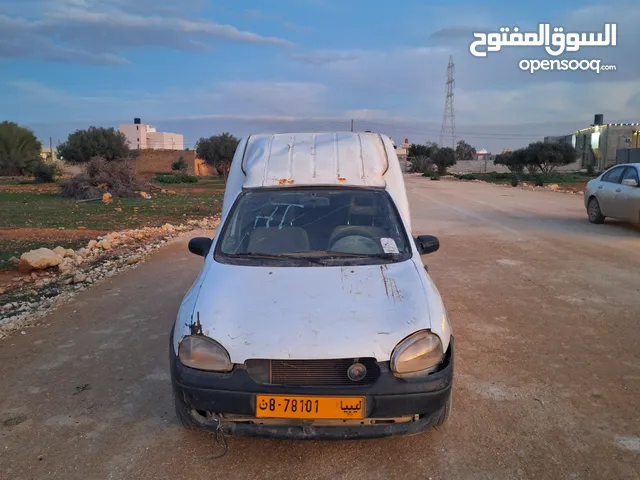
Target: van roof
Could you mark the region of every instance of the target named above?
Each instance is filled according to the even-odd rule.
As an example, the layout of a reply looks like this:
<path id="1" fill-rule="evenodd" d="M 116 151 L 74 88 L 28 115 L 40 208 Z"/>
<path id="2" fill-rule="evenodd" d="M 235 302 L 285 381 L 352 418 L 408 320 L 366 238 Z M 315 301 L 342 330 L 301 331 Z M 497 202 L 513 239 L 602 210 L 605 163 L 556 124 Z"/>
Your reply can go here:
<path id="1" fill-rule="evenodd" d="M 384 187 L 386 184 L 384 176 L 389 167 L 389 160 L 382 136 L 378 134 L 368 133 L 336 132 L 325 132 L 321 133 L 293 133 L 252 135 L 247 139 L 242 156 L 242 170 L 245 175 L 243 188 L 296 185 L 343 185 Z"/>
<path id="2" fill-rule="evenodd" d="M 384 134 L 343 132 L 325 132 L 321 133 L 292 133 L 252 135 L 241 140 L 234 155 L 227 180 L 222 209 L 222 221 L 224 222 L 238 196 L 246 189 L 261 188 L 285 188 L 299 186 L 341 186 L 385 188 L 393 199 L 409 229 L 411 228 L 409 207 L 402 170 L 391 140 Z"/>

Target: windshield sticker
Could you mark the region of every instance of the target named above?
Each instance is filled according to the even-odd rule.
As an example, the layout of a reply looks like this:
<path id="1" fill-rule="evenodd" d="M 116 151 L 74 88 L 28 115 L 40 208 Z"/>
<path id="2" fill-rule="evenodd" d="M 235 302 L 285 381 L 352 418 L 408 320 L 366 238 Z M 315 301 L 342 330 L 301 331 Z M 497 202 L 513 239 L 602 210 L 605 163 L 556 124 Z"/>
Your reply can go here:
<path id="1" fill-rule="evenodd" d="M 395 242 L 392 238 L 381 238 L 380 240 L 384 253 L 392 253 L 396 254 L 400 252 L 399 251 L 397 246 Z"/>

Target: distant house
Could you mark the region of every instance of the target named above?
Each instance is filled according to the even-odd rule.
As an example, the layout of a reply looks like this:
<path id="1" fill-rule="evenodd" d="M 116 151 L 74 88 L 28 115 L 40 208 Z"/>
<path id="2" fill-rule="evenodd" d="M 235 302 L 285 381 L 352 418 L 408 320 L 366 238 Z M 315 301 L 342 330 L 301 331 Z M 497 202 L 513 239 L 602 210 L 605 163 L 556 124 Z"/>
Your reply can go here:
<path id="1" fill-rule="evenodd" d="M 54 161 L 58 159 L 57 150 L 55 147 L 52 149 L 48 147 L 43 147 L 40 153 L 40 157 L 44 160 L 50 162 L 50 161 Z M 52 154 L 53 151 L 53 156 Z"/>
<path id="2" fill-rule="evenodd" d="M 576 149 L 577 155 L 577 167 L 583 169 L 591 166 L 598 171 L 602 171 L 617 163 L 619 156 L 618 151 L 622 150 L 640 148 L 640 123 L 613 123 L 603 124 L 603 114 L 596 114 L 594 118 L 594 123 L 588 127 L 566 135 L 545 137 L 544 141 L 548 143 L 565 143 L 573 145 Z"/>
<path id="3" fill-rule="evenodd" d="M 119 131 L 125 134 L 129 148 L 137 150 L 151 149 L 158 150 L 184 150 L 184 145 L 183 135 L 174 133 L 161 132 L 157 132 L 155 126 L 140 123 L 140 118 L 135 118 L 133 124 L 119 124 Z"/>

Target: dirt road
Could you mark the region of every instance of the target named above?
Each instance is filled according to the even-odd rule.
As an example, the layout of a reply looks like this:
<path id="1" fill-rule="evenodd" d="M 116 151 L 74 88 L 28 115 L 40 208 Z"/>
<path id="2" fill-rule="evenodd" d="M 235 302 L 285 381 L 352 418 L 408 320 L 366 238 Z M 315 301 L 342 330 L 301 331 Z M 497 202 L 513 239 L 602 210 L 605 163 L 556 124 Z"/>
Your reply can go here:
<path id="1" fill-rule="evenodd" d="M 456 373 L 453 416 L 446 428 L 411 437 L 357 442 L 296 442 L 231 438 L 227 455 L 215 460 L 216 449 L 209 434 L 181 430 L 174 417 L 168 372 L 168 332 L 181 298 L 197 273 L 202 260 L 187 253 L 184 243 L 166 247 L 148 262 L 76 297 L 77 301 L 53 313 L 42 326 L 0 342 L 0 477 L 10 479 L 159 479 L 170 478 L 237 479 L 258 478 L 299 479 L 456 478 L 613 479 L 640 478 L 640 229 L 612 221 L 599 226 L 587 223 L 581 196 L 530 191 L 473 183 L 434 181 L 414 177 L 407 179 L 415 232 L 439 235 L 442 249 L 426 259 L 448 308 L 456 337 Z"/>

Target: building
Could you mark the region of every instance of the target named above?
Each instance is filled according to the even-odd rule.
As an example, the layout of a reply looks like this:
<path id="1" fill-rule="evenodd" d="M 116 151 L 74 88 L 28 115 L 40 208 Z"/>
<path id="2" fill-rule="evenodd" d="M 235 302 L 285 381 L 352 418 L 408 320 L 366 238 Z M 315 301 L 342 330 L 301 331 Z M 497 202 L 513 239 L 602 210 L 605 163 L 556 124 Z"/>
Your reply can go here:
<path id="1" fill-rule="evenodd" d="M 134 149 L 177 150 L 184 150 L 184 145 L 183 135 L 179 134 L 163 132 L 157 132 L 156 127 L 151 125 L 141 124 L 140 118 L 135 118 L 133 124 L 123 124 L 119 125 L 119 131 L 125 134 L 129 148 Z"/>
<path id="2" fill-rule="evenodd" d="M 478 160 L 488 160 L 490 156 L 490 153 L 485 149 L 480 149 L 473 154 L 473 159 Z"/>
<path id="3" fill-rule="evenodd" d="M 613 123 L 603 124 L 603 114 L 595 114 L 594 123 L 588 127 L 579 130 L 572 134 L 555 137 L 545 137 L 545 142 L 566 142 L 571 144 L 576 148 L 578 168 L 585 169 L 591 167 L 598 171 L 602 171 L 617 163 L 618 149 L 640 148 L 640 123 Z"/>
<path id="4" fill-rule="evenodd" d="M 49 162 L 57 160 L 58 156 L 57 155 L 57 148 L 53 147 L 43 147 L 40 153 L 40 157 L 45 161 Z"/>
<path id="5" fill-rule="evenodd" d="M 406 173 L 407 171 L 407 163 L 408 151 L 412 144 L 408 142 L 410 141 L 405 137 L 404 142 L 401 146 L 397 146 L 393 140 L 391 140 L 394 145 L 394 148 L 400 164 L 402 171 Z"/>

